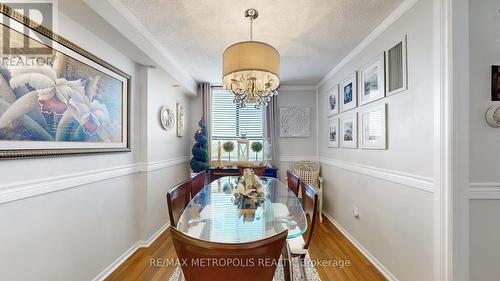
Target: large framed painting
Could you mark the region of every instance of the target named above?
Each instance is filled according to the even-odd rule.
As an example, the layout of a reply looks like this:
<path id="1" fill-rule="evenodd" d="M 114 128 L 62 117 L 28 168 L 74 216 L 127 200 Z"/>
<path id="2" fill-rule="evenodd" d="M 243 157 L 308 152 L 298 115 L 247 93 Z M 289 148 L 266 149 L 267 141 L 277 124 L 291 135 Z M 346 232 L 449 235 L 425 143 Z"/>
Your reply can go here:
<path id="1" fill-rule="evenodd" d="M 372 61 L 363 67 L 360 73 L 360 104 L 363 105 L 377 100 L 385 97 L 385 53 L 381 53 Z"/>
<path id="2" fill-rule="evenodd" d="M 492 98 L 492 101 L 500 101 L 500 66 L 498 65 L 492 65 L 492 90 L 491 94 Z"/>
<path id="3" fill-rule="evenodd" d="M 10 8 L 4 4 L 0 4 L 1 27 L 0 32 L 1 57 L 0 72 L 0 158 L 29 157 L 107 152 L 130 151 L 129 122 L 129 100 L 131 77 L 118 69 Z"/>

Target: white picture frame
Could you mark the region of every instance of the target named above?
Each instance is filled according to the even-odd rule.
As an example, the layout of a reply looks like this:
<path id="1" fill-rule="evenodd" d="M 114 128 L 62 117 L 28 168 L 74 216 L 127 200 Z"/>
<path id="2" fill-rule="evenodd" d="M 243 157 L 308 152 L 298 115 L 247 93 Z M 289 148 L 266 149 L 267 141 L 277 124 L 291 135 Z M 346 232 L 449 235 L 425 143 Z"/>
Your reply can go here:
<path id="1" fill-rule="evenodd" d="M 332 117 L 328 119 L 328 147 L 331 148 L 338 148 L 339 146 L 339 138 L 340 134 L 339 125 L 339 119 L 336 117 Z"/>
<path id="2" fill-rule="evenodd" d="M 328 112 L 327 116 L 331 116 L 335 115 L 339 113 L 339 84 L 336 84 L 335 86 L 331 88 L 328 92 L 326 104 L 327 104 Z"/>
<path id="3" fill-rule="evenodd" d="M 341 112 L 345 112 L 346 111 L 357 107 L 357 72 L 354 72 L 342 81 L 340 91 L 340 108 Z"/>
<path id="4" fill-rule="evenodd" d="M 381 104 L 376 106 L 368 108 L 361 113 L 361 137 L 362 149 L 370 149 L 387 150 L 387 104 Z"/>
<path id="5" fill-rule="evenodd" d="M 279 107 L 280 117 L 280 138 L 305 138 L 310 137 L 310 107 Z"/>
<path id="6" fill-rule="evenodd" d="M 397 41 L 389 47 L 386 51 L 385 59 L 386 69 L 386 96 L 390 96 L 399 93 L 408 89 L 408 76 L 407 53 L 407 35 L 404 35 L 402 39 Z M 397 51 L 397 46 L 401 43 L 401 56 L 397 55 L 400 52 L 394 52 L 394 55 L 392 50 Z M 401 68 L 400 71 L 396 71 L 396 67 Z M 400 86 L 392 86 L 393 82 Z M 396 79 L 399 83 L 394 82 Z"/>
<path id="7" fill-rule="evenodd" d="M 358 148 L 358 137 L 357 139 L 358 134 L 357 113 L 347 115 L 343 116 L 340 120 L 341 137 L 340 142 L 342 148 L 347 148 L 354 149 Z"/>
<path id="8" fill-rule="evenodd" d="M 363 67 L 360 71 L 360 86 L 359 97 L 360 105 L 364 105 L 377 100 L 381 99 L 385 97 L 385 52 L 383 52 Z"/>

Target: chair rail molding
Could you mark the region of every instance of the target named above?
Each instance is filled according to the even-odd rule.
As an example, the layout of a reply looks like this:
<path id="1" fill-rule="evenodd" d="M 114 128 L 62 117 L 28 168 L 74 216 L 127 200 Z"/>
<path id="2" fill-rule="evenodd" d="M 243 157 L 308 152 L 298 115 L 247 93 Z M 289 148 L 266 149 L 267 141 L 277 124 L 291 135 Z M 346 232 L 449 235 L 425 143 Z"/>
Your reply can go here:
<path id="1" fill-rule="evenodd" d="M 319 162 L 326 165 L 362 174 L 403 185 L 412 188 L 418 189 L 430 193 L 434 193 L 434 182 L 433 178 L 416 175 L 411 174 L 392 170 L 378 168 L 359 164 L 340 161 L 330 158 L 320 157 Z"/>
<path id="2" fill-rule="evenodd" d="M 141 172 L 149 172 L 183 164 L 189 161 L 190 156 L 186 156 L 154 162 L 134 164 L 101 169 L 83 172 L 73 173 L 59 176 L 49 177 L 26 181 L 21 181 L 5 184 L 0 184 L 0 204 L 40 195 L 44 194 L 81 186 L 114 178 L 125 176 Z"/>
<path id="3" fill-rule="evenodd" d="M 469 192 L 469 199 L 472 200 L 500 200 L 500 182 L 472 182 L 474 183 L 470 183 Z"/>

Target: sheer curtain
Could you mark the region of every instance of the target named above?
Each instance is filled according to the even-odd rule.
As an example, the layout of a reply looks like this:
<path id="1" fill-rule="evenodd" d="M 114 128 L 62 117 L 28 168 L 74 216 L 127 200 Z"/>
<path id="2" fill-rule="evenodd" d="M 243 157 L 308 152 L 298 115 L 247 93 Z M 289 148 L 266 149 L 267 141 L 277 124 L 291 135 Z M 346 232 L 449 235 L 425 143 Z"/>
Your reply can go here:
<path id="1" fill-rule="evenodd" d="M 270 141 L 272 148 L 272 152 L 271 154 L 273 166 L 279 166 L 279 129 L 278 125 L 279 111 L 277 101 L 277 97 L 273 96 L 267 107 L 265 111 L 265 116 L 264 139 Z"/>

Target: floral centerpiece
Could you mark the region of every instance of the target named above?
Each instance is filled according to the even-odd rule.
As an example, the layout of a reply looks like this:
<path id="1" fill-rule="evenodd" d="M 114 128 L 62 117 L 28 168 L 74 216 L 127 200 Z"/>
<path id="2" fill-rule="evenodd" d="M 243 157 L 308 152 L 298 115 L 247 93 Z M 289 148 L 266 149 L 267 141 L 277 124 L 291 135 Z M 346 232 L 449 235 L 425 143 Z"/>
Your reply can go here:
<path id="1" fill-rule="evenodd" d="M 253 221 L 255 217 L 255 210 L 263 204 L 265 200 L 265 190 L 263 184 L 258 177 L 257 177 L 252 169 L 245 169 L 242 177 L 239 178 L 236 184 L 236 188 L 233 190 L 234 198 L 234 204 L 238 206 L 238 210 L 240 215 L 244 216 L 244 221 Z"/>

